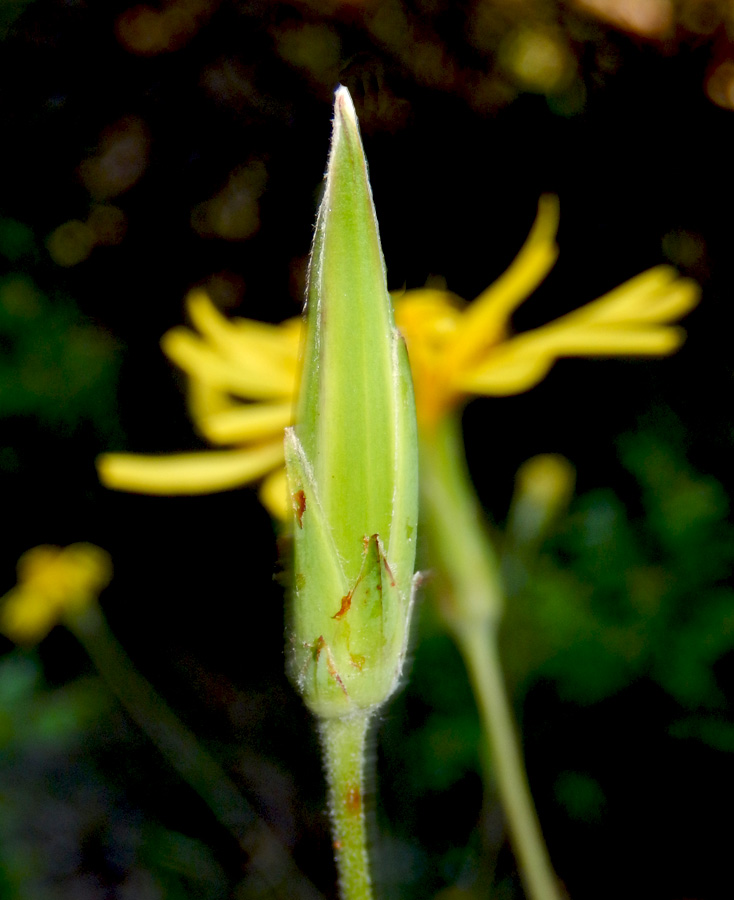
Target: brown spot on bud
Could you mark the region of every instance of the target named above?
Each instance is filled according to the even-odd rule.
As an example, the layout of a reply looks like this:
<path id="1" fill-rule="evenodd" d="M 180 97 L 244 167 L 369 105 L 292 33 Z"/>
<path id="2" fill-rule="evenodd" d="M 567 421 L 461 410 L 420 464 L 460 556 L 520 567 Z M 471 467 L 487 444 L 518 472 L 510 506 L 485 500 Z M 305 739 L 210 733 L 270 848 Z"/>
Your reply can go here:
<path id="1" fill-rule="evenodd" d="M 303 527 L 303 517 L 306 507 L 306 498 L 303 490 L 299 490 L 292 496 L 293 508 L 297 518 L 300 529 Z"/>
<path id="2" fill-rule="evenodd" d="M 332 616 L 333 619 L 340 620 L 344 617 L 351 607 L 351 602 L 352 594 L 351 592 L 342 598 L 341 603 L 340 609 L 337 613 Z"/>
<path id="3" fill-rule="evenodd" d="M 335 680 L 344 694 L 344 695 L 348 697 L 348 692 L 338 672 L 330 654 L 327 654 L 327 666 L 329 673 Z"/>
<path id="4" fill-rule="evenodd" d="M 322 649 L 326 654 L 326 659 L 327 669 L 330 675 L 337 683 L 344 694 L 348 697 L 348 692 L 338 672 L 329 647 L 322 634 L 320 635 L 314 644 L 310 646 L 313 652 L 314 661 L 318 663 Z"/>
<path id="5" fill-rule="evenodd" d="M 362 801 L 361 803 L 361 794 L 359 785 L 353 784 L 348 784 L 345 796 L 345 806 L 348 813 L 352 815 L 359 815 L 361 812 Z"/>

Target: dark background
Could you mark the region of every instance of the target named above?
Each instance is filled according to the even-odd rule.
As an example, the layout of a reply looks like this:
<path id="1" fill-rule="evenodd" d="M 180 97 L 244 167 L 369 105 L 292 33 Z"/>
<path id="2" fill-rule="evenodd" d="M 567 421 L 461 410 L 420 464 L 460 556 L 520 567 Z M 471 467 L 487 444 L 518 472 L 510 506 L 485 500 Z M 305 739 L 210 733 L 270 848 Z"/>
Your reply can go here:
<path id="1" fill-rule="evenodd" d="M 180 377 L 157 348 L 162 332 L 183 320 L 183 297 L 192 285 L 203 284 L 229 313 L 276 322 L 297 313 L 329 137 L 332 93 L 339 81 L 351 89 L 360 119 L 392 290 L 442 276 L 451 290 L 471 300 L 507 266 L 528 232 L 542 191 L 561 196 L 560 261 L 543 286 L 514 316 L 519 331 L 543 323 L 664 260 L 702 284 L 703 301 L 687 320 L 688 343 L 670 360 L 563 361 L 538 388 L 521 397 L 476 400 L 465 414 L 467 453 L 478 492 L 498 530 L 506 518 L 518 464 L 537 452 L 562 452 L 576 465 L 578 495 L 533 571 L 532 586 L 511 602 L 503 635 L 506 665 L 522 723 L 530 777 L 554 864 L 571 897 L 721 898 L 729 885 L 729 809 L 734 745 L 734 598 L 730 576 L 734 547 L 729 511 L 732 449 L 730 331 L 734 67 L 727 6 L 713 2 L 639 3 L 637 22 L 626 21 L 621 4 L 433 0 L 283 3 L 180 0 L 149 7 L 67 0 L 4 1 L 0 7 L 0 426 L 0 483 L 3 501 L 2 591 L 12 587 L 17 556 L 35 544 L 92 541 L 111 552 L 117 574 L 101 600 L 111 626 L 136 665 L 226 768 L 327 898 L 335 896 L 318 749 L 309 718 L 283 675 L 283 599 L 275 529 L 251 488 L 200 498 L 150 498 L 106 492 L 97 485 L 93 460 L 101 450 L 168 451 L 204 447 L 188 424 Z M 249 897 L 248 859 L 106 693 L 83 651 L 64 629 L 55 629 L 36 651 L 1 644 L 0 895 L 14 898 Z M 415 636 L 411 682 L 385 715 L 375 751 L 380 789 L 378 875 L 383 897 L 520 897 L 520 888 L 493 797 L 482 803 L 474 712 L 460 662 L 425 602 Z M 228 204 L 230 232 L 207 215 L 216 196 Z"/>

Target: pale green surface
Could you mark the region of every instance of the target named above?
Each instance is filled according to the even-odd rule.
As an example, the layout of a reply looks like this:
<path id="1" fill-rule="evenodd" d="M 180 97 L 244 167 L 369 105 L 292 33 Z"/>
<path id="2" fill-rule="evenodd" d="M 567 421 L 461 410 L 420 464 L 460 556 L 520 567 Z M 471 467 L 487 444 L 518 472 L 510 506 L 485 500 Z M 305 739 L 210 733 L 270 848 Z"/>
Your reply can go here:
<path id="1" fill-rule="evenodd" d="M 459 416 L 458 412 L 444 417 L 434 429 L 422 431 L 420 445 L 421 488 L 421 527 L 426 539 L 428 563 L 430 567 L 441 614 L 451 628 L 456 623 L 481 627 L 498 621 L 502 613 L 503 597 L 496 555 L 478 502 L 467 471 Z"/>
<path id="2" fill-rule="evenodd" d="M 380 534 L 401 579 L 411 579 L 415 551 L 413 541 L 407 541 L 405 529 L 416 524 L 417 506 L 415 418 L 409 368 L 403 346 L 395 328 L 366 165 L 353 107 L 347 91 L 342 87 L 336 97 L 333 139 L 324 195 L 319 212 L 309 275 L 307 339 L 297 432 L 312 465 L 327 519 L 337 524 L 333 534 L 348 580 L 353 581 L 361 568 L 364 535 Z M 394 536 L 393 525 L 403 526 Z"/>
<path id="3" fill-rule="evenodd" d="M 294 590 L 291 621 L 291 674 L 312 711 L 322 717 L 351 715 L 356 709 L 370 709 L 384 702 L 397 686 L 405 653 L 411 604 L 417 515 L 417 437 L 412 387 L 405 349 L 395 328 L 366 165 L 353 106 L 346 88 L 336 93 L 334 128 L 323 200 L 319 211 L 310 267 L 304 365 L 296 427 L 286 436 L 286 461 L 294 518 Z"/>

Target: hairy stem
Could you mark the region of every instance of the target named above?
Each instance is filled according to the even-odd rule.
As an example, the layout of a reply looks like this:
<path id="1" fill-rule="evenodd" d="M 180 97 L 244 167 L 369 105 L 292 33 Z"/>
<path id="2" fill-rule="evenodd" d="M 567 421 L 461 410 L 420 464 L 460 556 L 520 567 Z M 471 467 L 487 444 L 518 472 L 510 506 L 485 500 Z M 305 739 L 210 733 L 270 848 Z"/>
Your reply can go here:
<path id="1" fill-rule="evenodd" d="M 338 718 L 320 719 L 319 725 L 324 751 L 324 762 L 329 794 L 329 808 L 332 824 L 333 845 L 338 872 L 341 900 L 371 900 L 372 895 L 366 834 L 366 822 L 364 808 L 364 772 L 366 736 L 371 715 L 369 711 L 360 710 L 349 716 Z"/>

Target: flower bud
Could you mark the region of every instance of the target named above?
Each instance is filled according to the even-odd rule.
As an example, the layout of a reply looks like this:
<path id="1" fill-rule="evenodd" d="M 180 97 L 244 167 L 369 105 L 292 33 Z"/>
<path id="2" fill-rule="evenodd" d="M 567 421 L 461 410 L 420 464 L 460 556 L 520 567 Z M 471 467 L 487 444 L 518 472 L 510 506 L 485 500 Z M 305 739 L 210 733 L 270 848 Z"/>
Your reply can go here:
<path id="1" fill-rule="evenodd" d="M 405 654 L 411 605 L 417 517 L 417 438 L 412 384 L 404 345 L 395 327 L 366 164 L 354 108 L 347 89 L 336 91 L 333 133 L 323 199 L 319 210 L 309 270 L 303 371 L 295 427 L 286 432 L 286 462 L 293 513 L 294 551 L 293 597 L 289 639 L 291 675 L 312 711 L 322 717 L 341 716 L 380 705 L 397 686 Z"/>

